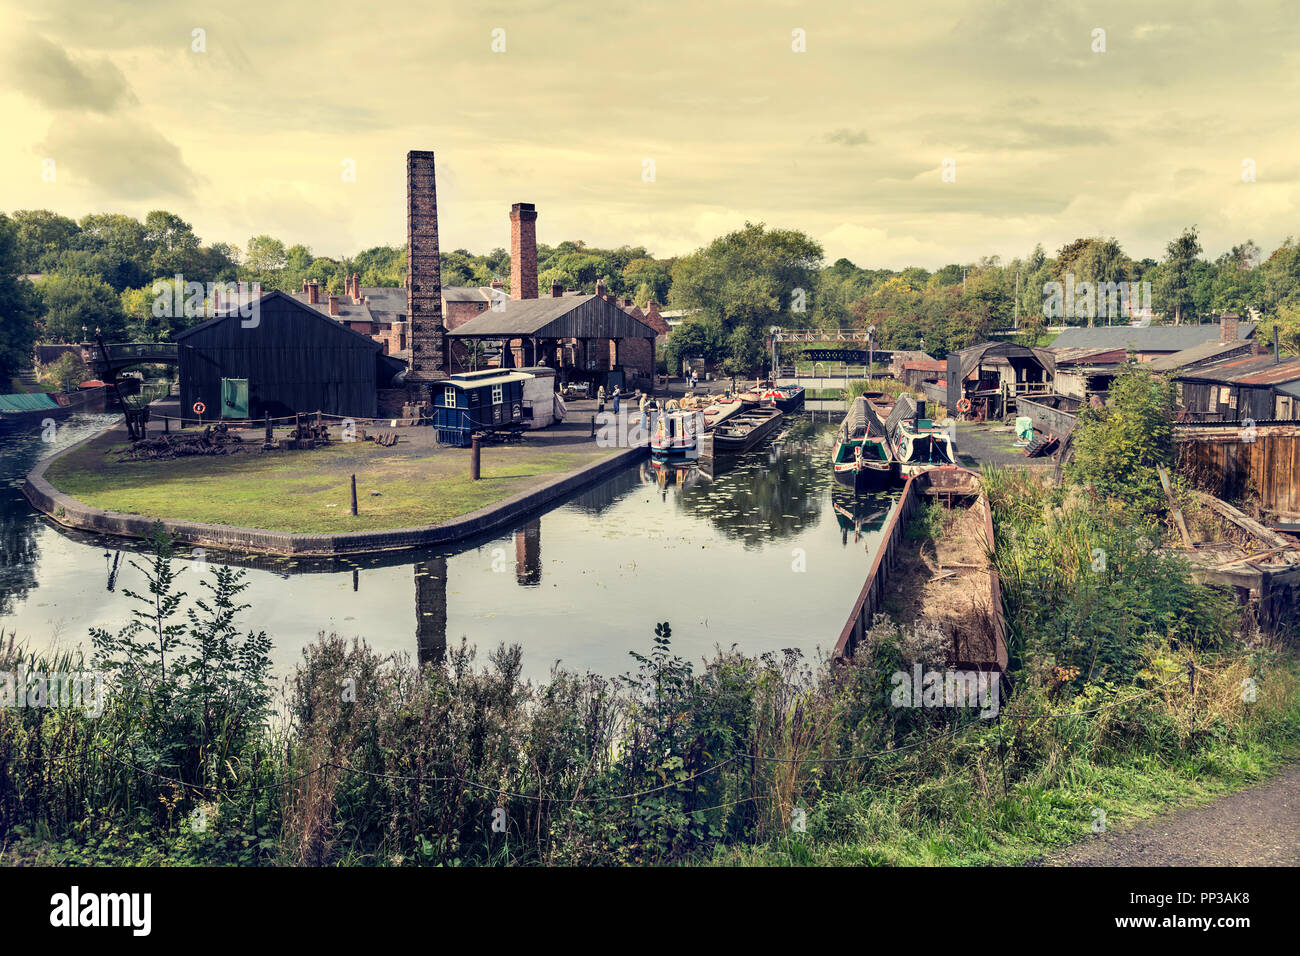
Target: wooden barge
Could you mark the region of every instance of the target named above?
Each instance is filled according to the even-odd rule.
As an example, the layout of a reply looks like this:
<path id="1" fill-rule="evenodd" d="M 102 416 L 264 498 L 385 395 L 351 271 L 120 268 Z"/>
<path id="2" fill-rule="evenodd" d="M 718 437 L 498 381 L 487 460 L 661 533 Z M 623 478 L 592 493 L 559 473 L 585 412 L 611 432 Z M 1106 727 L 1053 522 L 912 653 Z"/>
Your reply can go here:
<path id="1" fill-rule="evenodd" d="M 835 646 L 832 657 L 843 660 L 851 657 L 879 614 L 891 611 L 902 626 L 934 625 L 942 629 L 951 641 L 949 667 L 1002 672 L 1007 667 L 1006 632 L 998 575 L 991 562 L 994 546 L 992 516 L 979 474 L 953 465 L 923 470 L 908 477 L 900 497 L 883 528 L 883 537 L 863 586 Z M 938 501 L 949 513 L 945 519 L 946 532 L 938 542 L 908 540 L 906 527 L 925 505 Z"/>

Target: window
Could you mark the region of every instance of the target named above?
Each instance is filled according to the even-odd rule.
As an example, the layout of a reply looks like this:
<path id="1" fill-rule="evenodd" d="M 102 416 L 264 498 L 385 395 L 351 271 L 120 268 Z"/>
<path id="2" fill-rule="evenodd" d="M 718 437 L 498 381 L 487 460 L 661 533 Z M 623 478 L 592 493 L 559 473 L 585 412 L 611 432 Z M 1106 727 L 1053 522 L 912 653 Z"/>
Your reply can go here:
<path id="1" fill-rule="evenodd" d="M 492 402 L 494 405 L 503 403 L 503 386 L 499 384 L 492 386 Z"/>
<path id="2" fill-rule="evenodd" d="M 456 389 L 453 387 L 447 386 L 444 391 L 444 405 L 447 407 L 456 407 Z"/>

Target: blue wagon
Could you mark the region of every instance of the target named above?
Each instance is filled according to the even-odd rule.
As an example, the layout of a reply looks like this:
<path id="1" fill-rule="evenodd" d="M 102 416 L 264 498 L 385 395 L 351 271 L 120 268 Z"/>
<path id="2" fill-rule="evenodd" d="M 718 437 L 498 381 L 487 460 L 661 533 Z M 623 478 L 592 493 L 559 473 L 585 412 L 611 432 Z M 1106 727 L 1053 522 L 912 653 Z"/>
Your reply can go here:
<path id="1" fill-rule="evenodd" d="M 495 369 L 453 375 L 433 384 L 433 422 L 439 443 L 461 447 L 469 447 L 474 434 L 493 436 L 520 432 L 525 426 L 523 403 L 523 383 L 532 377 L 525 373 Z"/>

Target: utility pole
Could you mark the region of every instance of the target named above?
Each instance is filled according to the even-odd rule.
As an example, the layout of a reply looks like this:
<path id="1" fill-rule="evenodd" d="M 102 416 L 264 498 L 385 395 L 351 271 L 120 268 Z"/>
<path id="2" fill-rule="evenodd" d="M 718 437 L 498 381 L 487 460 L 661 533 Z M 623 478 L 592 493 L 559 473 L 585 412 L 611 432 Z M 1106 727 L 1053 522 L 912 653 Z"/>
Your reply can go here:
<path id="1" fill-rule="evenodd" d="M 1020 277 L 1020 270 L 1019 263 L 1017 263 L 1016 282 L 1014 305 L 1013 327 L 1018 331 L 1018 313 L 1019 299 Z"/>

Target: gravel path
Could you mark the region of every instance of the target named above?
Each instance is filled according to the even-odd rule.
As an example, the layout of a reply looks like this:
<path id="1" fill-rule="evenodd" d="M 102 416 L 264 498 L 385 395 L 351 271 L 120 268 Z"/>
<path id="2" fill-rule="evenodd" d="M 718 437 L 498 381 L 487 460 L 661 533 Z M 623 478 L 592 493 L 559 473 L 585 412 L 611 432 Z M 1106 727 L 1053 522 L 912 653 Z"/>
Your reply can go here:
<path id="1" fill-rule="evenodd" d="M 1300 764 L 1290 765 L 1275 779 L 1220 799 L 1205 807 L 1182 810 L 1086 841 L 1043 860 L 1045 865 L 1067 866 L 1300 866 Z"/>

